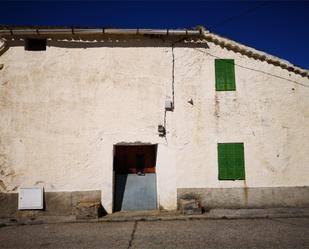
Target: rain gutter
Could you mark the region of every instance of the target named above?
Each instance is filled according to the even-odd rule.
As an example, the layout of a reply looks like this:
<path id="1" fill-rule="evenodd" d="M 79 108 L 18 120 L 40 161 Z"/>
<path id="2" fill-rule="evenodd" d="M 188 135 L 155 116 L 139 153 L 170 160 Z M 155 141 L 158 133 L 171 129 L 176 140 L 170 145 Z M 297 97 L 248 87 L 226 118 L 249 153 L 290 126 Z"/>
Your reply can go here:
<path id="1" fill-rule="evenodd" d="M 151 35 L 174 36 L 201 36 L 205 32 L 201 29 L 89 29 L 73 28 L 51 29 L 36 28 L 24 29 L 17 29 L 11 28 L 13 29 L 4 29 L 0 30 L 0 37 L 17 36 L 37 36 L 42 35 L 46 36 L 53 35 L 105 35 L 103 34 L 110 35 Z"/>

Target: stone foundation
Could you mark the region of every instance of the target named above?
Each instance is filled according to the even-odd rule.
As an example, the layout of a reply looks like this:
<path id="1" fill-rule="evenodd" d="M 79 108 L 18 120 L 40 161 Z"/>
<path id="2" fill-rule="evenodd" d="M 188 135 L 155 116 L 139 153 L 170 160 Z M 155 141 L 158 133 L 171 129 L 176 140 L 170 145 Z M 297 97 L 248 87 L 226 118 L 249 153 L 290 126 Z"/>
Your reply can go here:
<path id="1" fill-rule="evenodd" d="M 89 202 L 94 202 L 101 203 L 101 191 L 98 190 L 94 191 L 85 191 L 63 192 L 44 192 L 44 210 L 18 210 L 18 193 L 0 193 L 0 218 L 7 218 L 18 217 L 42 215 L 51 216 L 63 216 L 76 215 L 80 212 L 77 210 L 80 203 Z"/>
<path id="2" fill-rule="evenodd" d="M 197 201 L 193 199 L 180 199 L 179 204 L 179 208 L 182 214 L 189 215 L 197 215 L 202 214 L 202 210 L 198 202 L 199 201 Z"/>
<path id="3" fill-rule="evenodd" d="M 201 208 L 205 209 L 218 208 L 264 208 L 287 207 L 309 207 L 309 187 L 277 187 L 275 188 L 181 188 L 177 189 L 177 194 L 178 208 L 180 205 L 180 200 L 196 200 Z M 0 218 L 31 217 L 35 217 L 39 215 L 50 216 L 77 216 L 94 217 L 105 212 L 103 206 L 91 205 L 94 203 L 101 203 L 101 191 L 98 190 L 94 191 L 57 192 L 44 192 L 44 210 L 18 210 L 18 193 L 0 193 Z M 88 208 L 88 203 L 92 203 Z"/>
<path id="4" fill-rule="evenodd" d="M 177 202 L 179 207 L 180 199 L 196 199 L 202 208 L 206 209 L 215 208 L 263 208 L 286 207 L 309 207 L 309 187 L 275 187 L 273 188 L 181 188 L 177 189 Z"/>

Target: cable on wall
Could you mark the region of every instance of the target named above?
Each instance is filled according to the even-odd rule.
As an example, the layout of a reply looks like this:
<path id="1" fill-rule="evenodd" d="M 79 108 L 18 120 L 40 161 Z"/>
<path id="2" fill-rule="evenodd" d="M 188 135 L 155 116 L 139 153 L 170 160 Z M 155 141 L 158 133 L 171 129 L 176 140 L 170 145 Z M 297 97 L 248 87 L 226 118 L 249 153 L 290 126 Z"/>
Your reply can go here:
<path id="1" fill-rule="evenodd" d="M 239 67 L 243 68 L 257 72 L 258 72 L 274 77 L 288 81 L 302 86 L 305 87 L 309 87 L 309 85 L 306 85 L 304 84 L 290 79 L 280 76 L 269 73 L 262 70 L 252 68 L 248 67 L 235 63 L 233 64 Z M 197 48 L 193 48 L 196 50 L 218 59 L 226 59 L 212 54 L 210 53 Z M 227 63 L 229 63 L 228 61 Z"/>

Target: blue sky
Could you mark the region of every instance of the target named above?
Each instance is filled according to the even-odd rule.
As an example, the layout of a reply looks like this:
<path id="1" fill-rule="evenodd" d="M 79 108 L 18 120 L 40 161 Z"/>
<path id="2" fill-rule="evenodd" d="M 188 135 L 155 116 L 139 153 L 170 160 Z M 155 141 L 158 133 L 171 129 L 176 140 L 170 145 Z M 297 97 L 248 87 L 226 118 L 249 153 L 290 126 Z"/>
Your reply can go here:
<path id="1" fill-rule="evenodd" d="M 295 1 L 291 2 L 275 1 L 186 1 L 179 0 L 161 1 L 145 1 L 1 1 L 1 7 L 0 24 L 27 25 L 49 25 L 95 27 L 140 28 L 189 28 L 202 25 L 214 32 L 244 44 L 280 57 L 309 70 L 309 49 L 309 1 Z"/>

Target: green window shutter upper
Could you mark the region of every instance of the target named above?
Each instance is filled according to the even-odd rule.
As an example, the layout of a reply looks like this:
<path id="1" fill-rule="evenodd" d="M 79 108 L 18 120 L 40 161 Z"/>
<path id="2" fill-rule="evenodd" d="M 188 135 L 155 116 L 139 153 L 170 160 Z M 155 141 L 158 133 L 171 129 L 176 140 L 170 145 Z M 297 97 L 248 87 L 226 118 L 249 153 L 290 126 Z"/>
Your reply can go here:
<path id="1" fill-rule="evenodd" d="M 232 59 L 215 59 L 215 66 L 216 86 L 216 91 L 234 91 L 236 90 L 235 77 L 235 73 L 234 60 Z"/>
<path id="2" fill-rule="evenodd" d="M 219 180 L 244 180 L 245 178 L 244 151 L 244 147 L 243 143 L 218 143 L 218 156 L 219 176 Z"/>

